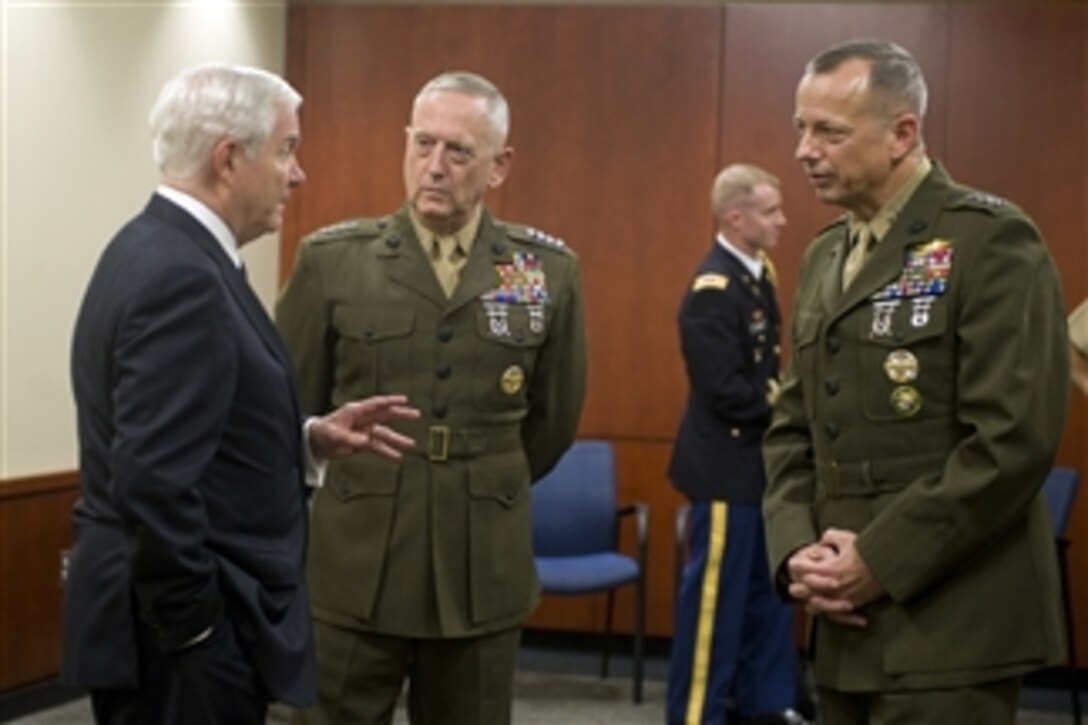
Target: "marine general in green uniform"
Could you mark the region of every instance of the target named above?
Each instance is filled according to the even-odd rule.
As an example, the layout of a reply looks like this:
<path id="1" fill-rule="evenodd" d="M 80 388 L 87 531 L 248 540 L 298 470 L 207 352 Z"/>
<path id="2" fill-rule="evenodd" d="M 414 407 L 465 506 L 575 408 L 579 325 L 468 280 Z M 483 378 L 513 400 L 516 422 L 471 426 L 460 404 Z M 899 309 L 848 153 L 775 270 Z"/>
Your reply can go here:
<path id="1" fill-rule="evenodd" d="M 1051 530 L 1041 488 L 1060 441 L 1066 406 L 1068 375 L 1063 303 L 1055 267 L 1037 228 L 1014 204 L 958 185 L 926 156 L 921 134 L 926 92 L 921 70 L 906 50 L 882 41 L 853 41 L 820 53 L 809 64 L 796 93 L 797 157 L 820 199 L 848 210 L 847 216 L 823 231 L 805 252 L 792 322 L 793 357 L 764 446 L 770 484 L 763 503 L 771 565 L 783 588 L 815 615 L 814 667 L 822 722 L 845 725 L 856 723 L 1013 723 L 1022 674 L 1060 661 L 1063 655 L 1058 574 Z"/>
<path id="2" fill-rule="evenodd" d="M 577 257 L 562 243 L 536 230 L 494 220 L 481 203 L 486 189 L 503 183 L 513 154 L 505 144 L 510 115 L 505 100 L 490 82 L 471 73 L 447 73 L 429 82 L 415 99 L 403 165 L 409 202 L 390 217 L 346 221 L 304 239 L 293 274 L 277 306 L 277 321 L 296 365 L 304 408 L 318 412 L 379 391 L 404 393 L 425 414 L 415 427 L 401 425 L 418 443 L 399 463 L 361 457 L 329 465 L 324 485 L 314 498 L 308 568 L 317 638 L 320 695 L 316 706 L 296 716 L 305 723 L 388 723 L 404 681 L 409 682 L 409 712 L 413 723 L 489 725 L 509 722 L 512 680 L 521 623 L 539 600 L 530 527 L 530 484 L 551 468 L 574 439 L 584 396 L 585 348 Z"/>

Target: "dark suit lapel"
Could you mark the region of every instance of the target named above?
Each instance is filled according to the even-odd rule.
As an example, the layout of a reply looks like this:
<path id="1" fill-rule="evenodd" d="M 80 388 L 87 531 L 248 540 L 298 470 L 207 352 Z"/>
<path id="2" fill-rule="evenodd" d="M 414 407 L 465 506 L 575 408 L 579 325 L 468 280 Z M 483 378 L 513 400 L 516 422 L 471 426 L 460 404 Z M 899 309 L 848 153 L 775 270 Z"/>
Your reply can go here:
<path id="1" fill-rule="evenodd" d="M 201 251 L 209 256 L 216 265 L 232 295 L 268 349 L 281 364 L 290 369 L 289 356 L 269 316 L 240 271 L 208 229 L 185 210 L 161 196 L 154 195 L 148 205 L 147 212 L 180 229 Z"/>

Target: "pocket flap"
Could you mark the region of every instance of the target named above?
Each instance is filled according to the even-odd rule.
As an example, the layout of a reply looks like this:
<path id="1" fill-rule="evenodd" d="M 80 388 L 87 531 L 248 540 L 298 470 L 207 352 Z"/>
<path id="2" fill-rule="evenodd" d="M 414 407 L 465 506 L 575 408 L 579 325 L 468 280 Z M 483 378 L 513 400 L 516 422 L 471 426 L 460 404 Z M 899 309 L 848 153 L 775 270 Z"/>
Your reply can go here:
<path id="1" fill-rule="evenodd" d="M 367 342 L 372 342 L 410 335 L 414 328 L 414 312 L 410 309 L 397 308 L 380 310 L 376 309 L 362 309 L 355 307 L 341 307 L 334 312 L 335 325 L 342 335 Z"/>

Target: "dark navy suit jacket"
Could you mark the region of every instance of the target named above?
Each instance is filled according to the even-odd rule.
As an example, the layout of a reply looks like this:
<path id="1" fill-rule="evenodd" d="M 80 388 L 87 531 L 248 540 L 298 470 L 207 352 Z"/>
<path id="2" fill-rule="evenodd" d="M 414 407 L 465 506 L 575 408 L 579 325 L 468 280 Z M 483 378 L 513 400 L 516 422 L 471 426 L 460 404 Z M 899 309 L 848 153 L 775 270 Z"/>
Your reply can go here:
<path id="1" fill-rule="evenodd" d="M 761 450 L 762 436 L 771 419 L 771 406 L 768 400 L 768 380 L 778 377 L 780 317 L 773 286 L 769 280 L 765 262 L 763 279 L 757 280 L 735 255 L 716 242 L 698 267 L 680 306 L 679 323 L 681 346 L 689 382 L 689 395 L 676 440 L 668 473 L 676 488 L 695 500 L 719 499 L 737 503 L 759 503 L 765 484 Z"/>
<path id="2" fill-rule="evenodd" d="M 105 249 L 86 291 L 74 333 L 71 372 L 78 417 L 81 497 L 73 510 L 75 543 L 71 557 L 64 612 L 62 681 L 94 689 L 139 687 L 138 639 L 152 639 L 164 653 L 174 652 L 209 627 L 231 627 L 271 698 L 301 705 L 313 700 L 316 680 L 311 623 L 302 571 L 307 527 L 300 415 L 289 361 L 275 328 L 237 268 L 211 234 L 191 214 L 156 194 L 144 210 L 120 231 Z"/>

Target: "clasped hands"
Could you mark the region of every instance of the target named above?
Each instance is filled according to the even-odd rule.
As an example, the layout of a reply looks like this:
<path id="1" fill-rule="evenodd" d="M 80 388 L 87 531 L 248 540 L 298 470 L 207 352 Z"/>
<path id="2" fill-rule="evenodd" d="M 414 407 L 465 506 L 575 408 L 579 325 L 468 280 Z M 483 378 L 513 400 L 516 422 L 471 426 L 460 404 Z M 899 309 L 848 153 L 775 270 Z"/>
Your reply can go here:
<path id="1" fill-rule="evenodd" d="M 847 626 L 862 628 L 867 625 L 867 619 L 859 612 L 863 607 L 883 596 L 886 592 L 873 576 L 856 548 L 857 533 L 829 527 L 819 541 L 796 550 L 790 557 L 787 564 L 790 581 L 789 595 L 803 604 L 808 612 Z"/>
<path id="2" fill-rule="evenodd" d="M 388 427 L 387 423 L 414 420 L 420 418 L 420 410 L 407 406 L 407 398 L 403 395 L 379 395 L 347 403 L 325 416 L 314 418 L 308 429 L 311 451 L 316 458 L 329 460 L 368 451 L 393 459 L 401 458 L 401 451 L 415 445 L 414 440 Z"/>

